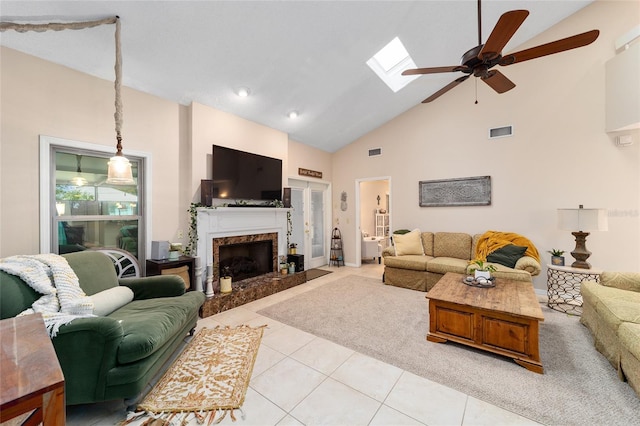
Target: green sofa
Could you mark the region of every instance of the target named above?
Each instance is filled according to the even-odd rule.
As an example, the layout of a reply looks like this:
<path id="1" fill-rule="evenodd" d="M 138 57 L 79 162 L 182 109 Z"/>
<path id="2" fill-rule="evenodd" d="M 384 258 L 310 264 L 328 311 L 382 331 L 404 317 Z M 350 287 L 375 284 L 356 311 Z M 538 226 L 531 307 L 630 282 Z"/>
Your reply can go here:
<path id="1" fill-rule="evenodd" d="M 585 281 L 581 283 L 581 292 L 583 299 L 583 312 L 580 321 L 593 333 L 595 348 L 604 355 L 618 372 L 619 378 L 627 380 L 640 398 L 640 273 L 630 272 L 603 272 L 600 277 L 600 284 L 593 281 Z"/>
<path id="2" fill-rule="evenodd" d="M 206 299 L 202 292 L 186 292 L 182 278 L 172 275 L 164 275 L 141 278 L 126 278 L 118 280 L 112 260 L 101 252 L 84 251 L 63 255 L 78 277 L 81 288 L 89 297 L 121 285 L 128 287 L 133 291 L 133 300 L 105 316 L 78 318 L 61 327 L 52 341 L 65 377 L 66 403 L 70 405 L 118 399 L 133 399 L 137 397 L 194 328 L 198 319 L 199 309 Z M 31 306 L 41 296 L 16 276 L 0 271 L 0 315 L 2 319 L 13 317 Z"/>

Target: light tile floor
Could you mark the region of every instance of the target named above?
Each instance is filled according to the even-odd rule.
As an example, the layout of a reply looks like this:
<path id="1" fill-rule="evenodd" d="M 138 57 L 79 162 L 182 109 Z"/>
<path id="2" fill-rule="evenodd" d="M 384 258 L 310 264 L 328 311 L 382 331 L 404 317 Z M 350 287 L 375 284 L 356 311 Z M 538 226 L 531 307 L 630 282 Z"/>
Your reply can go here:
<path id="1" fill-rule="evenodd" d="M 304 284 L 220 314 L 200 320 L 196 328 L 246 324 L 253 326 L 266 326 L 243 407 L 244 417 L 238 416 L 235 423 L 228 416 L 220 424 L 249 425 L 504 425 L 537 425 L 538 423 L 460 392 L 359 353 L 347 348 L 258 314 L 261 309 L 345 276 L 353 274 L 381 279 L 383 266 L 369 263 L 360 268 L 344 267 L 322 267 L 334 272 Z M 67 424 L 80 426 L 93 425 L 114 425 L 126 418 L 126 410 L 122 401 L 67 407 Z"/>

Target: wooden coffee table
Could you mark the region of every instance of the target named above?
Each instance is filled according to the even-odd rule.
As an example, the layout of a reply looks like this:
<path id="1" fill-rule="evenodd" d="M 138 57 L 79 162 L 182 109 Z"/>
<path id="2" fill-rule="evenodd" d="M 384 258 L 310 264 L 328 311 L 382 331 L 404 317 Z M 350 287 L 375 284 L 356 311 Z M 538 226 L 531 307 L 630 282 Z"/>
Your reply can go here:
<path id="1" fill-rule="evenodd" d="M 543 368 L 539 354 L 539 322 L 545 319 L 531 283 L 500 278 L 496 278 L 496 286 L 491 288 L 480 288 L 466 285 L 462 281 L 464 274 L 448 273 L 425 295 L 429 302 L 430 327 L 427 340 L 440 343 L 450 341 L 459 343 L 512 358 L 515 362 L 531 371 L 542 374 Z"/>

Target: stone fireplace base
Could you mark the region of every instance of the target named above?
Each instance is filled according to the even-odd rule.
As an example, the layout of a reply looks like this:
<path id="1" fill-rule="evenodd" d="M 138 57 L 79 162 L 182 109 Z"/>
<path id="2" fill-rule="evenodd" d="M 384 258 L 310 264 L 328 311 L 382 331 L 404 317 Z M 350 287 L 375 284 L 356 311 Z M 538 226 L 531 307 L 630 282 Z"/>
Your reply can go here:
<path id="1" fill-rule="evenodd" d="M 278 272 L 274 272 L 240 281 L 232 283 L 232 292 L 224 294 L 220 293 L 215 294 L 213 297 L 207 298 L 201 309 L 201 317 L 205 318 L 245 304 L 298 285 L 306 282 L 306 271 L 302 271 L 294 274 L 282 275 Z"/>

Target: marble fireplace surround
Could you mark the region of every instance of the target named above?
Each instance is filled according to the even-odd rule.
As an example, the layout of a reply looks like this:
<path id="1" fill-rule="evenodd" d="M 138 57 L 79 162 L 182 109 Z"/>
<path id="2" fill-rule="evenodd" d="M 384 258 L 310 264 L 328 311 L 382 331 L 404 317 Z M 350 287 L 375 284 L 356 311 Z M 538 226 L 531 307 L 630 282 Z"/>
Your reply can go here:
<path id="1" fill-rule="evenodd" d="M 213 275 L 213 283 L 218 282 L 219 278 L 220 268 L 214 266 L 219 264 L 220 255 L 219 254 L 221 246 L 231 245 L 263 241 L 268 241 L 272 243 L 272 251 L 271 268 L 270 272 L 278 271 L 278 248 L 277 244 L 278 240 L 278 236 L 276 232 L 267 233 L 246 235 L 227 237 L 213 238 L 213 256 L 214 262 Z"/>
<path id="2" fill-rule="evenodd" d="M 274 271 L 277 271 L 278 255 L 287 255 L 287 212 L 291 210 L 287 208 L 261 207 L 229 207 L 207 208 L 197 208 L 197 231 L 198 235 L 197 256 L 201 258 L 202 266 L 211 266 L 215 265 L 214 258 L 219 253 L 214 253 L 214 247 L 219 247 L 220 243 L 232 243 L 261 240 L 267 237 L 263 234 L 271 234 L 270 238 L 277 235 L 277 241 L 274 241 L 273 253 Z M 206 289 L 207 268 L 203 268 L 201 288 Z M 218 280 L 218 271 L 213 271 L 215 284 Z"/>

